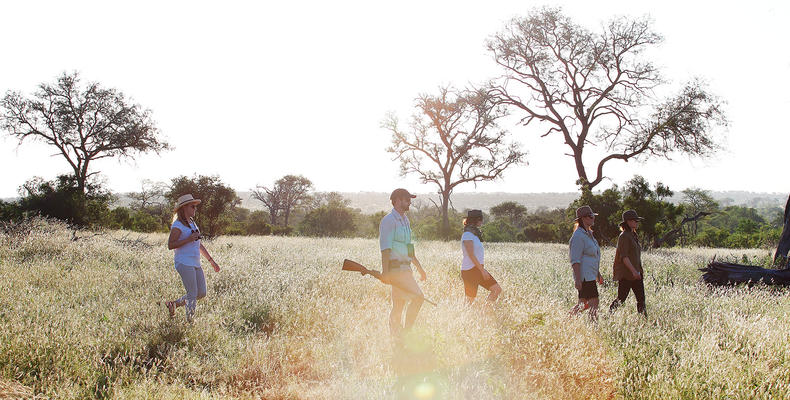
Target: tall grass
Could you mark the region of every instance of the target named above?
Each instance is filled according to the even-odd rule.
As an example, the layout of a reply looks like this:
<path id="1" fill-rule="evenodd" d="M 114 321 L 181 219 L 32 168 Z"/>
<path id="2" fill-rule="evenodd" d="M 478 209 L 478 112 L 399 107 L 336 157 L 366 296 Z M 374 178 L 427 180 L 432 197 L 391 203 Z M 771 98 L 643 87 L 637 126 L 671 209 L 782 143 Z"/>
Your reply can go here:
<path id="1" fill-rule="evenodd" d="M 381 261 L 375 240 L 262 237 L 223 237 L 205 244 L 224 269 L 218 274 L 205 267 L 209 295 L 199 303 L 194 324 L 186 323 L 182 310 L 172 321 L 159 301 L 184 294 L 163 234 L 151 234 L 132 241 L 120 231 L 72 240 L 72 232 L 57 223 L 37 221 L 28 233 L 0 234 L 0 393 L 21 397 L 82 398 L 206 398 L 328 399 L 445 398 L 449 399 L 578 398 L 785 398 L 790 396 L 789 302 L 784 290 L 759 287 L 714 290 L 698 283 L 699 268 L 713 257 L 759 262 L 769 255 L 763 250 L 677 249 L 644 253 L 648 319 L 636 313 L 633 298 L 614 313 L 603 310 L 596 325 L 584 317 L 570 318 L 566 312 L 575 303 L 566 246 L 550 244 L 486 244 L 487 267 L 505 289 L 500 303 L 491 309 L 466 307 L 458 269 L 460 249 L 459 243 L 419 242 L 416 250 L 429 276 L 422 289 L 439 306 L 424 305 L 415 328 L 399 349 L 392 344 L 387 330 L 388 291 L 371 278 L 340 271 L 341 259 L 349 258 L 376 268 Z M 616 295 L 616 286 L 610 280 L 600 291 L 604 310 Z M 603 275 L 611 276 L 612 249 L 604 249 Z"/>

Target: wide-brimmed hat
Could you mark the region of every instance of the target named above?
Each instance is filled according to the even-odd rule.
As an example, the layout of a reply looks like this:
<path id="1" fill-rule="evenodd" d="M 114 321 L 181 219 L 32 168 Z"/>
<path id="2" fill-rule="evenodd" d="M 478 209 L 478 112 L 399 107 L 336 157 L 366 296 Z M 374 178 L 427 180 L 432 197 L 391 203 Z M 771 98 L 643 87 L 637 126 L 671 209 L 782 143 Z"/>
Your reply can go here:
<path id="1" fill-rule="evenodd" d="M 394 200 L 398 198 L 416 198 L 416 195 L 414 195 L 409 192 L 405 189 L 401 188 L 398 188 L 393 191 L 390 196 L 390 200 Z"/>
<path id="2" fill-rule="evenodd" d="M 635 210 L 628 210 L 622 213 L 622 222 L 625 222 L 629 220 L 635 220 L 640 221 L 644 220 L 644 218 L 639 216 L 638 215 Z"/>
<path id="3" fill-rule="evenodd" d="M 193 194 L 186 194 L 179 197 L 176 203 L 175 210 L 176 211 L 182 207 L 183 206 L 191 203 L 195 203 L 199 204 L 202 202 L 200 199 L 196 199 L 191 195 Z"/>
<path id="4" fill-rule="evenodd" d="M 468 210 L 467 214 L 467 218 L 483 218 L 483 214 L 481 210 L 474 209 L 472 210 Z"/>
<path id="5" fill-rule="evenodd" d="M 593 212 L 592 208 L 589 206 L 585 205 L 576 209 L 576 218 L 577 220 L 583 217 L 590 216 L 597 216 L 598 214 Z"/>

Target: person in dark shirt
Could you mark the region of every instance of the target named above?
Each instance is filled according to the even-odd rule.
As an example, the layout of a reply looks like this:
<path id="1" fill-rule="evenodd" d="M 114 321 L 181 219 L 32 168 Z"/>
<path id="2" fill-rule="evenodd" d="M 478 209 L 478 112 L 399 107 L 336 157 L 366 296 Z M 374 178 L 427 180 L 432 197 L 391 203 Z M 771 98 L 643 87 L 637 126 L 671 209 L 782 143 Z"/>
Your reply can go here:
<path id="1" fill-rule="evenodd" d="M 620 227 L 622 232 L 618 238 L 613 270 L 613 279 L 618 281 L 618 297 L 610 304 L 610 311 L 614 311 L 618 307 L 627 299 L 629 291 L 633 291 L 636 299 L 638 312 L 646 316 L 645 303 L 645 296 L 643 278 L 643 269 L 641 261 L 641 249 L 637 233 L 639 222 L 644 219 L 633 210 L 623 212 Z"/>

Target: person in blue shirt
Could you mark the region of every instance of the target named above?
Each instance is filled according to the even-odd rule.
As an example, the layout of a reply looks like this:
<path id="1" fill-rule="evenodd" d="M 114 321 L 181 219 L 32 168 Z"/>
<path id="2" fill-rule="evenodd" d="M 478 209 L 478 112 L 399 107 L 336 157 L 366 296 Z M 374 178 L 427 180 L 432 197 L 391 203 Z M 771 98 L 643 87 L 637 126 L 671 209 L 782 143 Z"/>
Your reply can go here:
<path id="1" fill-rule="evenodd" d="M 596 282 L 602 285 L 603 279 L 599 271 L 600 257 L 600 247 L 593 235 L 592 226 L 594 225 L 596 213 L 587 205 L 577 208 L 574 231 L 569 243 L 569 250 L 570 262 L 572 267 L 575 287 L 578 292 L 578 303 L 571 309 L 570 314 L 574 315 L 588 308 L 590 309 L 589 313 L 591 320 L 596 320 L 599 301 L 599 296 Z"/>
<path id="2" fill-rule="evenodd" d="M 411 203 L 411 199 L 416 197 L 404 189 L 400 188 L 393 191 L 390 197 L 393 207 L 392 211 L 381 220 L 379 231 L 379 237 L 382 262 L 382 280 L 392 284 L 391 298 L 392 302 L 392 308 L 389 319 L 390 331 L 393 337 L 398 338 L 412 327 L 419 311 L 424 301 L 423 293 L 414 278 L 410 264 L 415 265 L 422 281 L 426 281 L 426 274 L 414 252 L 409 219 L 406 215 Z M 408 303 L 408 308 L 403 323 L 403 311 Z"/>
<path id="3" fill-rule="evenodd" d="M 191 322 L 195 312 L 197 300 L 202 299 L 206 294 L 206 282 L 200 262 L 201 253 L 213 267 L 215 272 L 219 272 L 220 268 L 200 241 L 201 237 L 199 229 L 193 220 L 196 214 L 197 205 L 201 203 L 201 199 L 196 199 L 190 194 L 186 194 L 178 198 L 173 222 L 168 240 L 168 249 L 174 250 L 174 265 L 181 278 L 183 284 L 186 290 L 186 294 L 178 299 L 165 302 L 171 319 L 175 314 L 176 307 L 186 306 L 186 319 Z"/>
<path id="4" fill-rule="evenodd" d="M 495 302 L 502 290 L 495 278 L 484 268 L 484 250 L 481 239 L 482 235 L 480 229 L 483 223 L 483 215 L 481 210 L 468 210 L 467 217 L 463 220 L 464 230 L 461 238 L 463 258 L 461 265 L 461 274 L 464 285 L 467 303 L 472 304 L 477 294 L 479 285 L 490 291 L 486 301 L 488 305 Z"/>

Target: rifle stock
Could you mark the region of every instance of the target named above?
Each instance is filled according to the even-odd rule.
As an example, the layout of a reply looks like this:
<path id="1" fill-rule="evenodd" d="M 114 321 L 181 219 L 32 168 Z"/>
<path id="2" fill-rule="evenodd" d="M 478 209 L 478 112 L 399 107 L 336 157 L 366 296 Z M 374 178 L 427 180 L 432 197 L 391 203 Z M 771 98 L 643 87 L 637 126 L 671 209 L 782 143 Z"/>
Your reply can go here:
<path id="1" fill-rule="evenodd" d="M 370 275 L 379 280 L 383 282 L 382 279 L 382 273 L 376 270 L 371 270 L 356 262 L 351 260 L 345 259 L 343 263 L 342 270 L 355 272 L 359 272 L 363 275 Z"/>
<path id="2" fill-rule="evenodd" d="M 405 288 L 397 284 L 390 282 L 385 282 L 382 278 L 382 273 L 376 270 L 371 270 L 356 262 L 348 259 L 344 259 L 343 263 L 342 270 L 346 271 L 359 272 L 363 275 L 370 275 L 377 279 L 383 283 L 397 287 L 400 289 L 413 294 L 417 294 L 416 293 L 407 288 Z M 423 296 L 421 296 L 423 300 L 435 306 L 437 304 L 427 299 Z"/>

